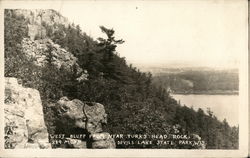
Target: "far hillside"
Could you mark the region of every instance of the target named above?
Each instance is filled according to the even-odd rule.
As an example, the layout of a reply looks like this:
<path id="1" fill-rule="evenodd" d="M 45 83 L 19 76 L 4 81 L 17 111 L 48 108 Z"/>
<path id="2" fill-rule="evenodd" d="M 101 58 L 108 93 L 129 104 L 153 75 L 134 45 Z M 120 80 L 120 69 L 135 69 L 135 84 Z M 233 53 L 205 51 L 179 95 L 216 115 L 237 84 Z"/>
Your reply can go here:
<path id="1" fill-rule="evenodd" d="M 220 70 L 205 68 L 168 68 L 156 69 L 150 69 L 154 75 L 153 79 L 153 83 L 166 89 L 172 93 L 179 94 L 238 94 L 239 86 L 238 82 L 239 84 L 238 69 L 227 69 L 229 70 L 221 69 Z"/>

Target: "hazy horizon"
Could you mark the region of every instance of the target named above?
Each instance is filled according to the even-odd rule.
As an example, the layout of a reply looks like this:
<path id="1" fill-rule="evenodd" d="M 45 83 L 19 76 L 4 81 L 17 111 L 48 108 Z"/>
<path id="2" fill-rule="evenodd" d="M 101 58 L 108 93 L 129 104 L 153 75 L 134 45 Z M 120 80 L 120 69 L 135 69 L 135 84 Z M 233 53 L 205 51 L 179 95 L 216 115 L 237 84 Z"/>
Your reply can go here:
<path id="1" fill-rule="evenodd" d="M 240 55 L 242 51 L 242 46 L 241 41 L 245 30 L 242 28 L 245 19 L 238 10 L 244 3 L 234 3 L 219 1 L 215 3 L 208 1 L 203 2 L 191 0 L 187 2 L 161 1 L 157 3 L 149 2 L 142 3 L 136 2 L 118 2 L 110 3 L 92 2 L 66 3 L 58 10 L 63 15 L 67 17 L 75 23 L 80 25 L 83 31 L 95 38 L 99 37 L 104 35 L 99 28 L 100 25 L 110 28 L 114 28 L 115 32 L 115 37 L 124 39 L 125 43 L 117 47 L 117 51 L 121 56 L 126 58 L 127 62 L 136 66 L 140 65 L 147 66 L 171 65 L 175 67 L 181 67 L 185 66 L 194 67 L 233 68 L 238 68 L 240 60 Z"/>
<path id="2" fill-rule="evenodd" d="M 198 64 L 198 65 L 194 63 L 186 62 L 175 61 L 162 63 L 147 63 L 132 61 L 127 60 L 127 63 L 132 65 L 138 68 L 202 68 L 219 69 L 223 69 L 227 70 L 234 69 L 238 69 L 240 68 L 236 65 L 217 66 L 215 65 L 206 65 Z"/>

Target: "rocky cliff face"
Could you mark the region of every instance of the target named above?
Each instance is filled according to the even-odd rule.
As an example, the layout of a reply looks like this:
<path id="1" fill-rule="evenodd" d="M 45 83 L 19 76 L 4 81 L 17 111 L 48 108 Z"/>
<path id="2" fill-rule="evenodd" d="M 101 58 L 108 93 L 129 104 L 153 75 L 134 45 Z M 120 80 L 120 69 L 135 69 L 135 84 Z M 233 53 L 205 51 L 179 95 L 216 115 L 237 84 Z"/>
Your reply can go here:
<path id="1" fill-rule="evenodd" d="M 13 11 L 15 14 L 24 16 L 25 18 L 28 22 L 28 34 L 30 38 L 34 40 L 36 38 L 42 39 L 46 37 L 46 32 L 45 25 L 52 26 L 55 24 L 61 24 L 65 26 L 66 28 L 70 24 L 67 18 L 64 17 L 57 12 L 51 9 L 44 10 L 42 9 L 27 10 L 23 9 L 17 9 Z M 54 29 L 56 29 L 55 27 Z"/>
<path id="2" fill-rule="evenodd" d="M 50 144 L 48 140 L 48 133 L 44 121 L 42 105 L 39 92 L 37 90 L 30 88 L 25 88 L 21 86 L 18 82 L 16 78 L 5 78 L 5 103 L 4 107 L 5 119 L 5 148 L 51 148 Z"/>
<path id="3" fill-rule="evenodd" d="M 69 69 L 75 64 L 79 67 L 76 61 L 77 61 L 77 58 L 73 56 L 73 55 L 62 48 L 57 44 L 53 43 L 53 41 L 49 39 L 36 40 L 32 40 L 28 38 L 24 38 L 22 42 L 22 49 L 25 54 L 29 59 L 33 59 L 33 61 L 36 65 L 41 66 L 45 66 L 48 61 L 49 60 L 51 60 L 52 64 L 56 67 L 59 68 L 62 66 Z M 52 49 L 50 50 L 49 51 L 49 46 Z M 50 52 L 50 57 L 48 57 Z M 52 58 L 51 59 L 47 59 L 50 58 Z"/>
<path id="4" fill-rule="evenodd" d="M 25 55 L 35 63 L 36 65 L 40 66 L 44 66 L 49 62 L 47 61 L 51 61 L 54 66 L 59 69 L 62 67 L 66 69 L 67 70 L 73 70 L 74 66 L 77 70 L 77 72 L 79 76 L 78 80 L 86 80 L 88 75 L 87 74 L 86 70 L 81 69 L 77 62 L 77 58 L 71 53 L 60 47 L 60 45 L 56 44 L 51 40 L 47 38 L 46 39 L 34 40 L 28 38 L 24 38 L 22 42 L 22 49 Z"/>
<path id="5" fill-rule="evenodd" d="M 5 85 L 5 144 L 6 148 L 51 148 L 48 138 L 50 138 L 44 122 L 44 116 L 39 92 L 35 89 L 22 87 L 18 82 L 16 78 L 6 78 Z M 24 16 L 27 22 L 28 33 L 29 37 L 23 39 L 21 45 L 22 52 L 24 53 L 25 57 L 38 66 L 44 67 L 49 63 L 58 69 L 64 71 L 71 71 L 77 70 L 78 81 L 87 80 L 87 71 L 82 69 L 78 64 L 77 58 L 71 53 L 61 47 L 46 36 L 46 27 L 51 26 L 54 32 L 57 29 L 55 24 L 59 24 L 68 27 L 69 23 L 68 20 L 55 11 L 51 10 L 12 10 L 17 15 Z M 76 99 L 70 101 L 67 97 L 63 97 L 56 103 L 55 107 L 57 112 L 55 118 L 59 126 L 57 126 L 59 133 L 74 134 L 75 130 L 86 135 L 86 139 L 68 138 L 71 143 L 69 147 L 76 148 L 114 148 L 115 146 L 114 140 L 110 138 L 110 135 L 102 130 L 102 125 L 106 123 L 106 114 L 103 105 L 96 103 L 84 103 Z M 45 124 L 50 128 L 48 121 Z M 43 100 L 43 103 L 50 104 Z M 44 110 L 46 115 L 48 111 Z"/>
<path id="6" fill-rule="evenodd" d="M 102 125 L 107 123 L 107 115 L 105 112 L 104 106 L 102 104 L 90 102 L 88 103 L 84 103 L 78 99 L 70 100 L 66 97 L 62 97 L 55 105 L 57 112 L 57 116 L 60 122 L 61 126 L 61 130 L 65 132 L 66 135 L 72 135 L 77 128 L 80 133 L 86 135 L 86 139 L 72 138 L 67 138 L 71 142 L 76 142 L 70 144 L 75 148 L 115 148 L 115 143 L 113 138 L 108 133 L 103 131 Z"/>
<path id="7" fill-rule="evenodd" d="M 7 10 L 8 15 L 19 16 L 25 17 L 24 28 L 28 28 L 28 37 L 24 38 L 21 43 L 21 48 L 23 53 L 37 65 L 40 66 L 44 66 L 50 60 L 54 66 L 59 69 L 63 67 L 63 68 L 72 72 L 72 70 L 76 68 L 77 72 L 77 76 L 79 76 L 78 80 L 83 80 L 87 79 L 87 71 L 80 68 L 78 64 L 77 58 L 70 52 L 64 49 L 59 45 L 55 43 L 46 35 L 46 30 L 50 30 L 53 32 L 57 30 L 59 25 L 64 25 L 66 28 L 70 24 L 67 18 L 63 17 L 57 12 L 53 10 L 49 9 L 45 10 L 39 9 L 34 10 L 16 9 Z M 51 29 L 48 29 L 48 25 L 49 27 Z"/>
<path id="8" fill-rule="evenodd" d="M 44 116 L 39 92 L 35 89 L 22 87 L 16 78 L 5 78 L 5 103 L 4 107 L 5 117 L 5 148 L 13 148 L 18 149 L 29 148 L 51 148 L 48 138 L 49 135 L 44 122 Z M 71 138 L 73 137 L 66 138 L 71 148 L 115 148 L 115 142 L 108 133 L 102 130 L 102 125 L 107 123 L 107 116 L 103 105 L 98 103 L 84 103 L 78 99 L 70 100 L 66 97 L 62 97 L 54 106 L 57 112 L 56 115 L 61 133 L 68 135 L 75 135 L 74 131 L 78 128 L 78 133 L 84 134 L 86 136 L 84 139 L 80 138 Z"/>
<path id="9" fill-rule="evenodd" d="M 69 22 L 67 18 L 61 15 L 56 11 L 51 9 L 45 9 L 47 10 L 41 9 L 32 9 L 34 10 L 28 9 L 30 10 L 22 9 L 15 9 L 14 12 L 18 15 L 22 15 L 26 18 L 29 19 L 30 24 L 35 24 L 42 25 L 42 22 L 46 22 L 47 24 L 52 25 L 56 23 L 57 24 L 59 23 L 65 25 L 67 27 L 69 24 Z"/>
<path id="10" fill-rule="evenodd" d="M 59 69 L 62 67 L 70 71 L 75 67 L 79 76 L 78 81 L 86 80 L 88 75 L 86 70 L 81 69 L 77 62 L 77 58 L 71 53 L 61 47 L 60 45 L 56 44 L 50 39 L 46 35 L 46 26 L 50 26 L 52 28 L 52 32 L 58 29 L 56 24 L 64 25 L 66 28 L 70 24 L 67 18 L 63 17 L 57 12 L 51 9 L 45 10 L 40 9 L 34 10 L 17 9 L 12 12 L 17 15 L 22 16 L 27 20 L 28 26 L 28 34 L 29 38 L 23 38 L 21 46 L 22 46 L 22 50 L 27 57 L 33 61 L 36 65 L 40 66 L 44 66 L 48 60 L 52 61 L 52 64 Z"/>

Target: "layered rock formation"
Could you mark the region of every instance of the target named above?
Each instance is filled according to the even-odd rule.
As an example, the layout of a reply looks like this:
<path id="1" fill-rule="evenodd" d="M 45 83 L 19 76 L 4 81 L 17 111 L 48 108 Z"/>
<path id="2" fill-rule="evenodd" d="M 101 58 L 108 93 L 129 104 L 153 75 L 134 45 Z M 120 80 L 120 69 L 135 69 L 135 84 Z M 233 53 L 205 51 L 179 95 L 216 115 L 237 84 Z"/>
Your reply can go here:
<path id="1" fill-rule="evenodd" d="M 28 22 L 28 33 L 29 37 L 33 40 L 36 38 L 42 39 L 46 37 L 46 28 L 44 27 L 45 25 L 52 26 L 55 24 L 60 24 L 66 26 L 64 27 L 68 27 L 70 23 L 69 23 L 68 19 L 62 16 L 57 12 L 51 9 L 44 10 L 42 9 L 27 10 L 23 9 L 17 9 L 13 10 L 15 14 L 23 16 Z"/>
<path id="2" fill-rule="evenodd" d="M 6 78 L 5 99 L 5 120 L 6 148 L 48 148 L 51 146 L 48 142 L 48 133 L 43 121 L 44 117 L 42 109 L 42 105 L 39 92 L 37 90 L 29 88 L 25 88 L 21 85 L 17 83 L 17 79 L 13 78 Z M 69 21 L 54 10 L 28 10 L 19 9 L 15 10 L 11 10 L 11 12 L 26 19 L 28 31 L 28 37 L 23 39 L 21 45 L 22 51 L 30 62 L 34 63 L 38 66 L 44 67 L 48 64 L 51 64 L 59 70 L 73 72 L 77 72 L 77 80 L 80 81 L 87 80 L 88 75 L 86 70 L 83 70 L 78 64 L 77 58 L 71 53 L 49 39 L 46 34 L 46 29 L 50 28 L 52 32 L 57 30 L 60 24 L 68 28 Z M 67 138 L 70 143 L 70 147 L 75 148 L 114 148 L 115 144 L 113 139 L 107 137 L 108 133 L 103 132 L 102 125 L 107 122 L 106 115 L 103 105 L 96 103 L 84 103 L 76 99 L 71 101 L 64 97 L 59 100 L 56 105 L 57 115 L 52 119 L 51 123 L 52 125 L 55 118 L 58 124 L 57 128 L 60 133 L 60 128 L 67 134 L 74 134 L 75 128 L 80 133 L 86 134 L 87 137 L 84 140 L 75 138 Z M 50 129 L 49 123 L 47 121 L 48 129 Z M 100 137 L 100 135 L 105 135 L 105 137 Z M 48 116 L 54 117 L 52 114 Z"/>
<path id="3" fill-rule="evenodd" d="M 42 104 L 39 93 L 37 90 L 30 88 L 25 88 L 21 86 L 18 82 L 16 78 L 5 78 L 5 101 L 4 110 L 5 116 L 4 114 L 5 120 L 5 148 L 51 148 L 50 144 L 48 140 L 48 133 L 44 121 Z"/>
<path id="4" fill-rule="evenodd" d="M 5 78 L 5 101 L 4 110 L 5 116 L 5 148 L 23 149 L 24 148 L 51 148 L 51 144 L 49 142 L 47 129 L 44 122 L 44 116 L 39 92 L 35 89 L 22 87 L 16 78 Z M 76 99 L 70 100 L 66 97 L 62 97 L 54 106 L 57 112 L 56 116 L 61 130 L 64 134 L 75 135 L 74 131 L 78 128 L 78 133 L 84 134 L 86 138 L 66 138 L 70 145 L 71 148 L 115 148 L 115 142 L 108 133 L 103 131 L 102 125 L 107 123 L 107 116 L 103 105 L 98 103 L 84 103 Z"/>
<path id="5" fill-rule="evenodd" d="M 29 59 L 33 61 L 36 65 L 40 66 L 44 66 L 48 61 L 51 61 L 53 65 L 59 69 L 63 67 L 64 68 L 70 71 L 76 68 L 79 77 L 76 79 L 79 81 L 86 80 L 88 75 L 86 70 L 84 70 L 78 65 L 77 58 L 70 52 L 69 52 L 48 38 L 47 33 L 49 27 L 52 32 L 51 33 L 59 29 L 57 25 L 63 25 L 64 27 L 68 27 L 70 23 L 67 18 L 64 17 L 54 10 L 50 9 L 42 10 L 44 9 L 25 10 L 27 9 L 14 9 L 9 12 L 18 16 L 23 16 L 26 21 L 28 30 L 28 38 L 23 38 L 21 45 L 22 46 L 22 50 Z"/>
<path id="6" fill-rule="evenodd" d="M 71 53 L 60 47 L 60 45 L 56 44 L 51 40 L 47 38 L 45 39 L 37 40 L 33 40 L 28 38 L 24 38 L 22 42 L 22 49 L 26 56 L 36 64 L 36 65 L 40 66 L 44 66 L 49 62 L 47 61 L 51 61 L 53 65 L 59 69 L 62 67 L 66 69 L 67 70 L 71 70 L 75 67 L 79 76 L 78 80 L 86 80 L 88 75 L 87 74 L 86 70 L 82 70 L 78 64 L 77 62 L 77 58 Z"/>
<path id="7" fill-rule="evenodd" d="M 77 58 L 72 54 L 68 52 L 57 44 L 55 44 L 52 40 L 48 39 L 36 40 L 35 41 L 28 38 L 24 38 L 22 43 L 22 47 L 23 51 L 29 59 L 33 59 L 35 64 L 41 66 L 43 66 L 48 62 L 49 54 L 51 59 L 53 65 L 59 68 L 62 66 L 69 69 L 70 68 L 74 66 L 72 65 L 76 65 L 79 67 L 77 63 Z M 48 49 L 50 48 L 51 50 Z"/>
<path id="8" fill-rule="evenodd" d="M 85 139 L 76 139 L 73 141 L 71 137 L 70 140 L 71 142 L 77 142 L 72 144 L 74 146 L 72 147 L 83 148 L 87 148 L 85 147 L 94 148 L 115 148 L 115 143 L 114 141 L 109 134 L 109 133 L 103 131 L 102 126 L 102 125 L 107 123 L 107 115 L 105 112 L 104 106 L 102 104 L 96 103 L 84 103 L 77 99 L 71 100 L 70 100 L 66 97 L 64 97 L 59 100 L 55 106 L 57 110 L 58 118 L 60 121 L 61 125 L 64 125 L 65 129 L 62 129 L 65 133 L 70 135 L 73 131 L 77 129 L 80 130 L 80 134 L 84 134 L 88 137 L 84 140 Z M 89 144 L 89 146 L 87 145 L 85 144 Z M 81 144 L 83 145 L 78 145 Z"/>
<path id="9" fill-rule="evenodd" d="M 49 24 L 50 25 L 57 24 L 59 23 L 64 25 L 67 26 L 69 25 L 69 22 L 67 18 L 60 15 L 57 11 L 50 9 L 27 9 L 14 9 L 14 11 L 17 15 L 21 15 L 28 19 L 29 19 L 30 24 L 35 24 L 42 25 L 42 22 L 45 22 Z"/>

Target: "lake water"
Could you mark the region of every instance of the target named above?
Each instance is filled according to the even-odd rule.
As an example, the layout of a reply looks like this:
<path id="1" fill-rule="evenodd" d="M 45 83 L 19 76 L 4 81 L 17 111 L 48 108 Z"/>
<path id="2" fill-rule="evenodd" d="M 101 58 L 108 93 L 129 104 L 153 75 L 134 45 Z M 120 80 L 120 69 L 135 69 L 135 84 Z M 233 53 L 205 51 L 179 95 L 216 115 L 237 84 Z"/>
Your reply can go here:
<path id="1" fill-rule="evenodd" d="M 183 105 L 185 104 L 185 105 L 189 107 L 193 107 L 193 109 L 197 111 L 199 107 L 200 108 L 206 112 L 209 107 L 213 113 L 219 120 L 223 121 L 225 117 L 230 126 L 231 125 L 238 125 L 238 118 L 239 96 L 237 95 L 192 95 L 186 95 L 172 94 L 173 97 Z"/>

